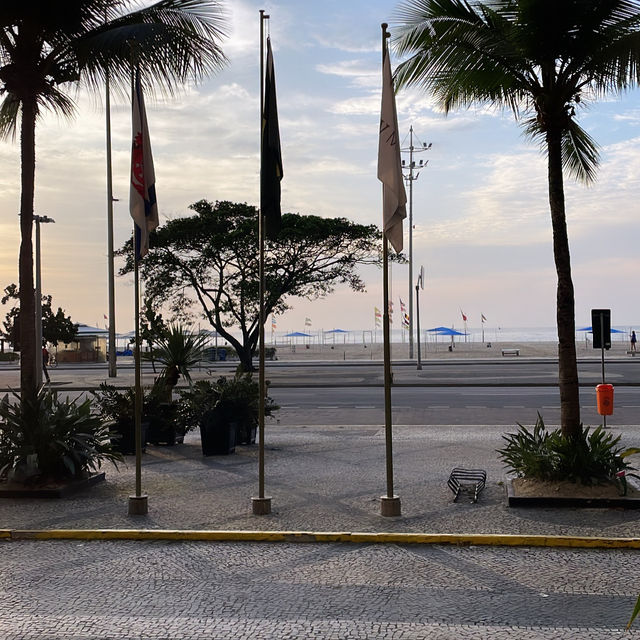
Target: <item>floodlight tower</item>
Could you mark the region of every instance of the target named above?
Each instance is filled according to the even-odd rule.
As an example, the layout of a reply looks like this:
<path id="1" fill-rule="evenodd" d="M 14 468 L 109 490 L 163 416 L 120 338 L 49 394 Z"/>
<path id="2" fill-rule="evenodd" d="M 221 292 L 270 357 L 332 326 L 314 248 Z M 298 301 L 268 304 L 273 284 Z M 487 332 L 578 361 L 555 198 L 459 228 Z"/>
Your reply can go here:
<path id="1" fill-rule="evenodd" d="M 412 289 L 413 285 L 413 181 L 417 180 L 422 169 L 426 167 L 428 161 L 420 160 L 418 166 L 413 158 L 414 154 L 424 152 L 431 149 L 433 143 L 422 143 L 418 140 L 419 146 L 414 148 L 414 135 L 413 128 L 411 125 L 409 133 L 409 147 L 400 148 L 402 153 L 409 153 L 409 166 L 402 159 L 403 176 L 409 187 L 409 275 L 408 279 L 409 285 L 409 358 L 413 359 L 413 293 Z M 403 172 L 408 170 L 408 174 Z"/>

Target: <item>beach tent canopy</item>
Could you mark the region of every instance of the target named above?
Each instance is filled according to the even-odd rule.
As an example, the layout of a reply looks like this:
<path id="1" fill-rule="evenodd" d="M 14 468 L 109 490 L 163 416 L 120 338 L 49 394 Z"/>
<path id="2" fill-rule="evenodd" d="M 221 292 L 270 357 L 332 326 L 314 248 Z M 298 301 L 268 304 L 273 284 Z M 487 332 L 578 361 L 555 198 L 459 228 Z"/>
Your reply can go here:
<path id="1" fill-rule="evenodd" d="M 589 327 L 585 327 L 575 330 L 578 332 L 588 332 L 592 333 L 592 326 L 587 326 Z M 612 328 L 610 329 L 611 333 L 625 333 L 625 331 Z"/>
<path id="2" fill-rule="evenodd" d="M 426 330 L 429 332 L 435 332 L 446 331 L 450 329 L 448 327 L 440 326 L 441 327 L 437 327 L 430 329 Z"/>
<path id="3" fill-rule="evenodd" d="M 449 328 L 442 328 L 442 330 L 437 331 L 436 335 L 443 336 L 460 336 L 469 335 L 466 333 L 457 331 L 457 330 Z"/>
<path id="4" fill-rule="evenodd" d="M 312 337 L 311 335 L 306 333 L 300 332 L 292 332 L 287 334 L 283 337 Z"/>
<path id="5" fill-rule="evenodd" d="M 343 333 L 347 333 L 350 331 L 346 330 L 344 330 L 337 328 L 339 329 L 336 329 L 324 331 L 324 333 L 332 334 Z"/>

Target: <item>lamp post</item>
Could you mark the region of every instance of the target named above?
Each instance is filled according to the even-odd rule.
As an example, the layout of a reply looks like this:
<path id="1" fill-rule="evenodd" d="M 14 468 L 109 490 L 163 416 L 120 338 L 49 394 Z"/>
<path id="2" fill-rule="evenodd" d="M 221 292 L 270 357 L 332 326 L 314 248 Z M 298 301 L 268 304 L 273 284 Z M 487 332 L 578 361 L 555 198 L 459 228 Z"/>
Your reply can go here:
<path id="1" fill-rule="evenodd" d="M 421 265 L 419 276 L 415 286 L 416 296 L 416 313 L 417 335 L 417 370 L 422 370 L 421 355 L 420 323 L 419 294 L 419 290 L 424 288 L 424 267 Z"/>
<path id="2" fill-rule="evenodd" d="M 413 128 L 411 125 L 409 133 L 410 138 L 409 147 L 401 148 L 401 152 L 409 152 L 409 164 L 407 167 L 403 159 L 402 164 L 403 170 L 408 169 L 408 174 L 403 174 L 403 176 L 408 183 L 409 189 L 409 275 L 408 279 L 409 285 L 409 358 L 413 359 L 413 297 L 412 293 L 413 275 L 413 186 L 413 181 L 417 180 L 421 169 L 427 166 L 428 160 L 424 163 L 421 159 L 417 167 L 413 157 L 414 153 L 419 153 L 427 151 L 432 148 L 432 143 L 421 143 L 421 146 L 415 148 L 413 142 Z"/>
<path id="3" fill-rule="evenodd" d="M 41 352 L 42 348 L 42 325 L 41 262 L 40 223 L 53 223 L 56 221 L 47 216 L 33 215 L 33 219 L 35 223 L 36 255 L 36 280 L 35 303 L 35 319 L 36 341 L 37 349 L 35 361 L 35 373 L 36 383 L 39 388 L 42 384 L 42 356 Z"/>

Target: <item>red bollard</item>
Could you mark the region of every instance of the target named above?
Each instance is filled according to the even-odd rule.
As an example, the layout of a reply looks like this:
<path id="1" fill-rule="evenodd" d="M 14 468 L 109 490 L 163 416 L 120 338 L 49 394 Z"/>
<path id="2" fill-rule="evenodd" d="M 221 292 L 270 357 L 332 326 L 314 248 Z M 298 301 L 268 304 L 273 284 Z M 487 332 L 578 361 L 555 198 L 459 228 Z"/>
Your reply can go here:
<path id="1" fill-rule="evenodd" d="M 610 384 L 600 384 L 596 386 L 597 402 L 597 410 L 599 414 L 605 416 L 613 414 L 614 400 L 614 387 Z"/>

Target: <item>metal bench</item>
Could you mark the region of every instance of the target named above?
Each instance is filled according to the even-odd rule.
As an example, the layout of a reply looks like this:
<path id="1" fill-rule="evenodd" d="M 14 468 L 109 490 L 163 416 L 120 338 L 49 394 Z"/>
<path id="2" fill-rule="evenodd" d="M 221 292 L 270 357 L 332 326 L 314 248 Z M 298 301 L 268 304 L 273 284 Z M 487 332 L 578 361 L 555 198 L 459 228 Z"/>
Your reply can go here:
<path id="1" fill-rule="evenodd" d="M 501 350 L 502 356 L 512 355 L 515 356 L 519 356 L 520 354 L 520 349 L 514 348 L 506 348 Z"/>
<path id="2" fill-rule="evenodd" d="M 449 477 L 447 484 L 454 494 L 454 503 L 462 492 L 472 495 L 471 502 L 476 503 L 480 492 L 483 490 L 486 484 L 486 471 L 478 469 L 474 469 L 454 468 Z"/>

